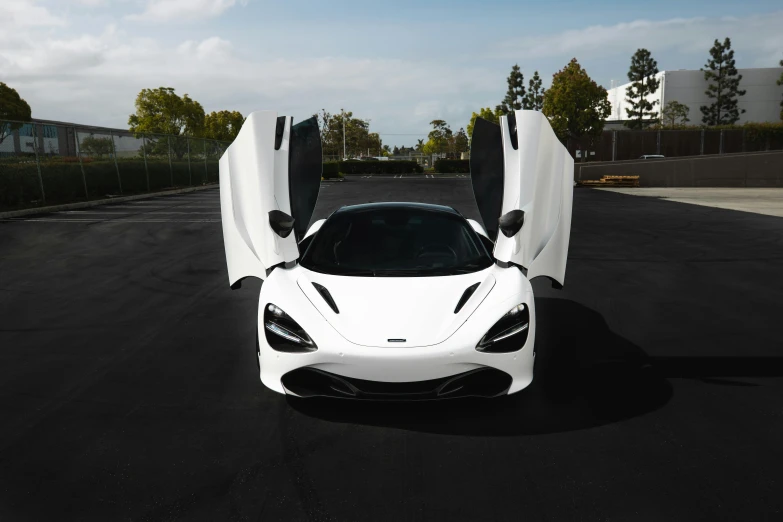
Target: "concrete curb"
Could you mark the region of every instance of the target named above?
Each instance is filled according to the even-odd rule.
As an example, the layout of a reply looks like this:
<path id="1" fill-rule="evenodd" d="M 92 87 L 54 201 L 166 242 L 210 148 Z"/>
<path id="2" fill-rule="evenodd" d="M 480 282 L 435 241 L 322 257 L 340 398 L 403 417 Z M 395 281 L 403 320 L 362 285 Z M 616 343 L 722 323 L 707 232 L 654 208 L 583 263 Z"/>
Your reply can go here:
<path id="1" fill-rule="evenodd" d="M 71 210 L 92 207 L 107 204 L 124 202 L 145 199 L 162 196 L 173 195 L 210 189 L 218 187 L 217 183 L 206 185 L 205 186 L 191 187 L 166 191 L 125 196 L 107 199 L 94 200 L 88 201 L 34 208 L 24 209 L 14 211 L 0 212 L 0 219 L 56 212 L 66 210 Z"/>

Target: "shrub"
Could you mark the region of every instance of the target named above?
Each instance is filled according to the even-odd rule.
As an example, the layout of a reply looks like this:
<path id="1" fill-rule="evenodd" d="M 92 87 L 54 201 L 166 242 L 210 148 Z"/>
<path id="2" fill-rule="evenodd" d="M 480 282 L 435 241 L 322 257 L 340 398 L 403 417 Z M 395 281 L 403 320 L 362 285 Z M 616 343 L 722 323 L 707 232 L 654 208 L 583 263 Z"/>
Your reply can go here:
<path id="1" fill-rule="evenodd" d="M 329 162 L 323 163 L 322 174 L 323 179 L 333 179 L 339 177 L 340 168 L 339 162 Z"/>
<path id="2" fill-rule="evenodd" d="M 170 167 L 168 160 L 148 159 L 146 171 L 144 161 L 139 159 L 119 159 L 116 165 L 113 160 L 95 160 L 83 162 L 84 176 L 79 163 L 54 158 L 40 162 L 41 172 L 47 204 L 67 203 L 102 198 L 108 195 L 120 195 L 120 181 L 123 195 L 143 193 L 147 191 L 147 176 L 149 176 L 149 188 L 153 191 L 169 188 L 173 186 L 188 186 L 217 181 L 218 161 L 209 159 L 205 168 L 204 161 L 192 161 L 189 170 L 187 161 L 173 160 Z M 26 206 L 42 200 L 36 161 L 18 161 L 0 161 L 0 208 L 5 209 Z M 85 195 L 85 182 L 88 187 Z M 119 168 L 119 181 L 117 173 Z"/>
<path id="3" fill-rule="evenodd" d="M 422 167 L 416 161 L 397 161 L 389 160 L 387 161 L 346 161 L 336 162 L 339 166 L 339 172 L 346 174 L 394 174 L 423 173 Z"/>
<path id="4" fill-rule="evenodd" d="M 470 173 L 470 164 L 469 160 L 445 159 L 437 159 L 434 164 L 434 171 L 441 173 Z"/>

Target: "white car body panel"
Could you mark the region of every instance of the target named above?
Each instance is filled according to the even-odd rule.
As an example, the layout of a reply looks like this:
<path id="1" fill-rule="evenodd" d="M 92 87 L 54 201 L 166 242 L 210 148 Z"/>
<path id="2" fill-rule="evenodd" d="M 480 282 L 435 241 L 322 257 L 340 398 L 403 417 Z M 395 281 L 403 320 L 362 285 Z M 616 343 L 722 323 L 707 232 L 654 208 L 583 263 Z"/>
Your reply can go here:
<path id="1" fill-rule="evenodd" d="M 489 294 L 483 297 L 474 295 L 468 302 L 481 299 L 481 306 L 475 304 L 454 333 L 435 344 L 421 346 L 410 343 L 396 345 L 383 341 L 379 327 L 391 334 L 423 339 L 431 338 L 430 327 L 423 321 L 401 327 L 391 324 L 387 326 L 376 320 L 371 326 L 359 320 L 342 322 L 342 332 L 335 326 L 333 312 L 327 307 L 313 306 L 324 299 L 316 292 L 305 292 L 299 284 L 303 279 L 315 280 L 321 275 L 298 265 L 290 269 L 275 269 L 262 286 L 259 304 L 259 359 L 261 379 L 266 386 L 281 393 L 286 392 L 281 383 L 281 377 L 292 370 L 304 367 L 314 367 L 340 376 L 387 382 L 408 382 L 442 378 L 480 367 L 497 368 L 511 375 L 513 381 L 508 393 L 514 393 L 529 385 L 533 377 L 535 330 L 535 313 L 532 289 L 521 271 L 493 266 L 477 273 L 441 278 L 454 280 L 454 286 L 462 289 L 482 279 L 492 279 L 496 281 Z M 508 353 L 483 353 L 474 349 L 480 339 L 495 322 L 513 307 L 524 302 L 530 309 L 530 329 L 526 343 L 519 351 Z M 318 350 L 310 353 L 284 353 L 276 351 L 266 342 L 263 324 L 263 311 L 270 302 L 279 306 L 307 331 L 318 345 Z M 331 276 L 348 280 L 361 279 L 366 288 L 361 297 L 363 305 L 371 308 L 386 299 L 405 305 L 426 297 L 429 290 L 421 280 L 434 278 L 414 277 L 410 278 L 390 277 L 386 278 Z M 434 324 L 450 323 L 460 291 L 455 299 L 442 302 L 426 313 Z M 337 286 L 331 281 L 328 286 L 342 315 L 348 316 L 342 306 L 348 302 L 337 297 Z M 367 346 L 349 341 L 345 338 L 380 339 L 377 346 Z"/>
<path id="2" fill-rule="evenodd" d="M 291 214 L 288 189 L 288 150 L 291 121 L 287 118 L 280 150 L 274 149 L 276 127 L 278 115 L 273 111 L 252 112 L 248 116 L 237 137 L 221 158 L 219 164 L 220 193 L 224 241 L 230 285 L 243 278 L 253 276 L 265 280 L 267 270 L 280 263 L 294 261 L 298 256 L 298 248 L 293 234 L 283 238 L 274 233 L 270 227 L 268 214 L 272 209 Z"/>
<path id="3" fill-rule="evenodd" d="M 573 160 L 567 150 L 559 141 L 544 115 L 538 111 L 526 110 L 515 110 L 518 149 L 513 149 L 507 116 L 501 117 L 501 129 L 504 163 L 504 189 L 501 215 L 518 208 L 525 213 L 524 223 L 520 231 L 510 238 L 499 233 L 493 255 L 500 261 L 515 263 L 526 268 L 528 279 L 544 275 L 564 285 L 565 273 L 570 235 L 573 192 Z"/>

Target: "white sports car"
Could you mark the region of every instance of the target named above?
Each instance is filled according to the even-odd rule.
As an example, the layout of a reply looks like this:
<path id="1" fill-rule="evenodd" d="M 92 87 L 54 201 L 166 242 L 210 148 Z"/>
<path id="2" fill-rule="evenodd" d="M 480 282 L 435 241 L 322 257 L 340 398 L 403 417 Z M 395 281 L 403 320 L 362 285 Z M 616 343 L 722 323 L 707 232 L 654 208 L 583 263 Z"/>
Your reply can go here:
<path id="1" fill-rule="evenodd" d="M 250 113 L 237 138 L 220 159 L 220 188 L 222 219 L 229 283 L 236 289 L 244 277 L 263 279 L 259 302 L 257 352 L 261 382 L 274 391 L 302 397 L 320 396 L 384 400 L 416 400 L 472 396 L 493 397 L 517 392 L 532 383 L 536 326 L 533 292 L 529 280 L 542 275 L 563 286 L 570 230 L 573 189 L 573 161 L 540 112 L 520 110 L 501 118 L 500 125 L 477 119 L 471 147 L 471 178 L 477 205 L 486 228 L 449 207 L 419 203 L 371 203 L 343 207 L 308 227 L 320 187 L 322 162 L 319 130 L 314 117 L 292 126 L 292 119 L 267 111 Z"/>

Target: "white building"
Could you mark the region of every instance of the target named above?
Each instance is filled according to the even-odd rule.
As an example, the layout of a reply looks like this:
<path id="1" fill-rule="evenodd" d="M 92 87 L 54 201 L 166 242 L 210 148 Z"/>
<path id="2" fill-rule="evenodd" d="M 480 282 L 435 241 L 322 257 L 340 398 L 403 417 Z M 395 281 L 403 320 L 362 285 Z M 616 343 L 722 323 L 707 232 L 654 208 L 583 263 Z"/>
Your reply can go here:
<path id="1" fill-rule="evenodd" d="M 779 122 L 783 87 L 776 84 L 783 71 L 783 67 L 769 68 L 737 69 L 742 77 L 739 88 L 747 93 L 738 99 L 738 108 L 747 111 L 739 116 L 739 124 L 747 122 Z M 705 95 L 708 83 L 704 78 L 704 72 L 699 70 L 660 71 L 656 76 L 661 82 L 656 92 L 646 99 L 659 102 L 653 109 L 659 113 L 667 102 L 674 100 L 689 107 L 689 124 L 702 124 L 701 106 L 710 104 L 714 101 Z M 611 129 L 627 120 L 626 108 L 630 108 L 630 104 L 626 101 L 626 90 L 631 82 L 608 89 L 608 96 L 612 109 L 605 128 Z"/>

